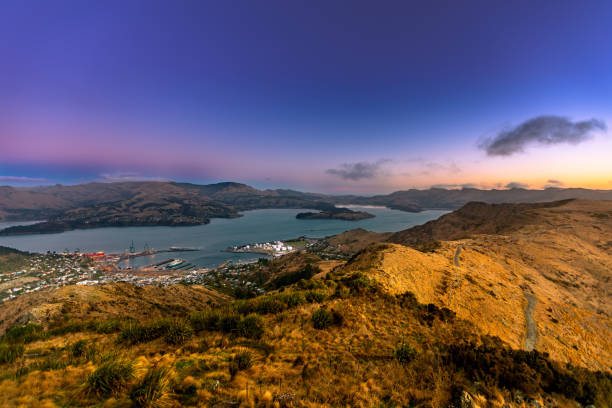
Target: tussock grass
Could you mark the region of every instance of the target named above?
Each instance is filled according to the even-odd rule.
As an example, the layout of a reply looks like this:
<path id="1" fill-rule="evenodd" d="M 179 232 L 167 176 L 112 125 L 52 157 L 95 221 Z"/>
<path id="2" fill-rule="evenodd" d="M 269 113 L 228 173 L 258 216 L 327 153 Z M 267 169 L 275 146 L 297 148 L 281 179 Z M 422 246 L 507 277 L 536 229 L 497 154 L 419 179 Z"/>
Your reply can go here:
<path id="1" fill-rule="evenodd" d="M 229 371 L 232 378 L 240 371 L 246 370 L 252 366 L 252 354 L 248 351 L 242 351 L 230 357 L 229 362 Z"/>
<path id="2" fill-rule="evenodd" d="M 133 402 L 133 406 L 141 408 L 162 408 L 174 406 L 171 395 L 172 382 L 170 376 L 170 369 L 163 367 L 149 369 L 143 378 L 132 389 L 130 393 L 130 398 Z"/>
<path id="3" fill-rule="evenodd" d="M 119 338 L 120 342 L 124 342 L 130 344 L 135 344 L 148 342 L 163 337 L 168 344 L 177 345 L 181 345 L 193 335 L 193 329 L 188 322 L 180 319 L 159 319 L 144 324 L 132 323 L 123 328 L 119 334 Z"/>
<path id="4" fill-rule="evenodd" d="M 264 320 L 259 316 L 253 313 L 243 317 L 231 309 L 223 309 L 219 310 L 211 310 L 203 312 L 194 312 L 188 317 L 193 328 L 197 331 L 205 330 L 222 332 L 252 339 L 259 339 L 264 333 Z"/>
<path id="5" fill-rule="evenodd" d="M 88 376 L 84 384 L 84 389 L 87 395 L 94 395 L 98 397 L 106 397 L 118 394 L 126 389 L 129 381 L 133 378 L 134 373 L 133 364 L 130 362 L 118 360 L 112 360 L 103 364 Z"/>
<path id="6" fill-rule="evenodd" d="M 0 364 L 11 363 L 17 360 L 23 355 L 24 351 L 24 345 L 6 344 L 0 344 Z"/>

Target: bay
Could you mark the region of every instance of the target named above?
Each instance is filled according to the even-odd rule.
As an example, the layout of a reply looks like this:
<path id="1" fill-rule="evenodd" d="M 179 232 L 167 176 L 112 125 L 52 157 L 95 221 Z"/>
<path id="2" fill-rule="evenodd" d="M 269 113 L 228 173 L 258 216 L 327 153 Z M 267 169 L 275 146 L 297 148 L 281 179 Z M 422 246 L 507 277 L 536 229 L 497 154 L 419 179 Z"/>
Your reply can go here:
<path id="1" fill-rule="evenodd" d="M 136 251 L 142 251 L 146 245 L 152 249 L 165 249 L 171 246 L 197 248 L 197 251 L 174 252 L 135 258 L 129 266 L 142 266 L 170 258 L 181 258 L 200 267 L 213 267 L 227 260 L 238 262 L 250 261 L 262 256 L 257 254 L 222 252 L 228 246 L 275 240 L 285 240 L 304 236 L 319 238 L 340 233 L 355 228 L 360 228 L 377 232 L 396 232 L 435 219 L 448 212 L 443 210 L 430 210 L 417 213 L 411 213 L 380 207 L 365 207 L 351 206 L 352 209 L 368 211 L 377 217 L 356 221 L 334 220 L 301 220 L 295 218 L 296 214 L 305 210 L 293 209 L 270 209 L 246 211 L 242 217 L 231 219 L 213 218 L 209 224 L 189 227 L 115 227 L 68 231 L 57 234 L 46 234 L 0 237 L 0 246 L 6 246 L 33 252 L 61 251 L 78 249 L 82 252 L 122 253 L 127 251 L 133 241 Z"/>

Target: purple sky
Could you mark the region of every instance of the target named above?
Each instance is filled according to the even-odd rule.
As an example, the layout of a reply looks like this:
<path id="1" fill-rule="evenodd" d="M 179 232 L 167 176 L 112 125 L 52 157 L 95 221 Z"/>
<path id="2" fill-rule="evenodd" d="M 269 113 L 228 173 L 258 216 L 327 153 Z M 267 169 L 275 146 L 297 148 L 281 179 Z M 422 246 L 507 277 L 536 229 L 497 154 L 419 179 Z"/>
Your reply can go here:
<path id="1" fill-rule="evenodd" d="M 311 191 L 372 193 L 435 185 L 503 188 L 513 182 L 538 188 L 548 185 L 612 188 L 612 144 L 608 127 L 612 121 L 612 3 L 607 1 L 473 2 L 412 2 L 182 1 L 102 1 L 8 1 L 2 3 L 0 15 L 0 185 L 75 183 L 95 180 L 170 179 L 204 183 L 226 180 L 244 182 L 260 187 L 288 187 Z"/>

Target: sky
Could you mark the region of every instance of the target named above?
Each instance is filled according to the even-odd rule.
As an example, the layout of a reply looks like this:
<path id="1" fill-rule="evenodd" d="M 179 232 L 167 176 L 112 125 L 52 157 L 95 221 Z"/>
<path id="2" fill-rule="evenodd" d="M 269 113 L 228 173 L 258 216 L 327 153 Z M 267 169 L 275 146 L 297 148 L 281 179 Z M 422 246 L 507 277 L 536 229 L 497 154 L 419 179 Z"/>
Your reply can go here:
<path id="1" fill-rule="evenodd" d="M 380 1 L 110 1 L 105 2 L 4 0 L 0 4 L 0 185 L 73 184 L 92 181 L 176 180 L 200 183 L 236 181 L 262 188 L 292 188 L 304 191 L 374 194 L 412 188 L 444 187 L 448 188 L 577 187 L 612 189 L 612 3 L 608 1 Z"/>

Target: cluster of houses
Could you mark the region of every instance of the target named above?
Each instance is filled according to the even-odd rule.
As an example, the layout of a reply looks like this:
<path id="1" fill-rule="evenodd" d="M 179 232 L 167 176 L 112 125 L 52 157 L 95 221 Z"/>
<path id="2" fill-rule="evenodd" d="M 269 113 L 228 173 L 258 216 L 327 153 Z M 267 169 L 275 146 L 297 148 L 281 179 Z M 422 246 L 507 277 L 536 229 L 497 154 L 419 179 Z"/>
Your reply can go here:
<path id="1" fill-rule="evenodd" d="M 294 251 L 294 247 L 286 244 L 281 241 L 276 241 L 274 242 L 269 242 L 257 243 L 249 244 L 241 246 L 233 246 L 231 249 L 232 252 L 245 252 L 264 253 L 276 256 L 281 256 L 293 251 Z"/>
<path id="2" fill-rule="evenodd" d="M 61 256 L 53 254 L 42 254 L 33 256 L 29 259 L 28 264 L 24 269 L 18 271 L 0 274 L 0 301 L 5 301 L 16 298 L 19 295 L 36 292 L 43 289 L 50 288 L 54 288 L 76 283 L 85 280 L 94 278 L 99 274 L 94 266 L 84 265 L 80 256 Z"/>

